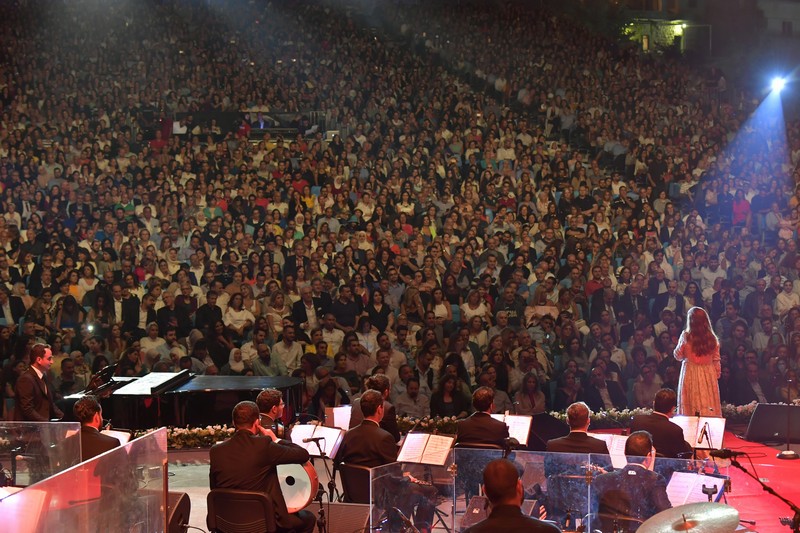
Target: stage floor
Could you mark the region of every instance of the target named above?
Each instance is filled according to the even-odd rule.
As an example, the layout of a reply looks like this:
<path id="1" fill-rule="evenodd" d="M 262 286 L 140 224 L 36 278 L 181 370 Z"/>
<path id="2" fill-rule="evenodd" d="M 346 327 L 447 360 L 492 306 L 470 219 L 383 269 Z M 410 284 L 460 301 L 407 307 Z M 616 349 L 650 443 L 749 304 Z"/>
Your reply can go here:
<path id="1" fill-rule="evenodd" d="M 728 472 L 731 478 L 731 492 L 726 494 L 727 503 L 738 509 L 742 520 L 755 521 L 755 525 L 749 525 L 742 531 L 756 531 L 760 533 L 777 533 L 788 532 L 789 528 L 780 524 L 779 517 L 789 517 L 793 514 L 786 505 L 775 497 L 763 491 L 756 482 L 737 469 L 731 467 Z M 170 466 L 169 491 L 186 492 L 191 500 L 190 525 L 206 530 L 207 497 L 209 479 L 208 450 L 170 452 Z M 748 453 L 755 467 L 756 475 L 790 501 L 800 504 L 800 461 L 784 461 L 774 458 L 779 450 L 765 445 L 746 441 L 727 430 L 724 439 L 724 447 Z M 456 515 L 460 518 L 466 510 L 464 498 L 460 496 L 457 500 Z M 326 486 L 328 478 L 321 464 L 317 461 L 317 469 L 321 484 Z M 439 509 L 448 514 L 452 511 L 450 501 L 445 501 Z M 338 530 L 333 522 L 329 528 L 329 533 L 352 533 Z M 752 471 L 749 459 L 743 456 L 740 461 L 745 467 Z M 725 468 L 727 461 L 717 460 L 721 469 Z M 440 525 L 435 531 L 445 531 Z M 800 452 L 800 446 L 794 445 L 795 450 Z"/>

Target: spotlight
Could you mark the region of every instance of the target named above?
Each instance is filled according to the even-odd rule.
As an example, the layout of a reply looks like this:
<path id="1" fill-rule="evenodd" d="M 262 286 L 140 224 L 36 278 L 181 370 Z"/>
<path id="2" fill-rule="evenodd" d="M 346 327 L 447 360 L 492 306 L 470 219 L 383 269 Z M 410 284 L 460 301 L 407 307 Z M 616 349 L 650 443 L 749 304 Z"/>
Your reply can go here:
<path id="1" fill-rule="evenodd" d="M 786 84 L 786 80 L 781 77 L 777 77 L 772 80 L 771 85 L 772 90 L 776 92 L 780 92 L 785 86 Z"/>

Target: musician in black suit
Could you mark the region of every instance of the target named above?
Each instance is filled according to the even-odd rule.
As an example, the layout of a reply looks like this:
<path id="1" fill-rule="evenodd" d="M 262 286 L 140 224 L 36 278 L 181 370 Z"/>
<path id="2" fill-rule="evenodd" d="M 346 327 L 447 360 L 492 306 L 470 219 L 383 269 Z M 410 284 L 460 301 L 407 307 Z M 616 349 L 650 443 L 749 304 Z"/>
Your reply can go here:
<path id="1" fill-rule="evenodd" d="M 494 409 L 494 390 L 489 387 L 480 387 L 472 394 L 472 402 L 475 412 L 470 416 L 458 422 L 456 442 L 460 444 L 479 445 L 489 444 L 504 447 L 506 440 L 509 436 L 507 425 L 503 422 L 494 419 L 490 416 Z"/>
<path id="2" fill-rule="evenodd" d="M 256 403 L 259 409 L 260 417 L 260 423 L 262 427 L 273 432 L 279 439 L 291 440 L 289 430 L 283 426 L 281 419 L 283 415 L 285 405 L 281 391 L 273 388 L 269 388 L 260 392 L 256 399 Z"/>
<path id="3" fill-rule="evenodd" d="M 347 431 L 343 440 L 336 458 L 337 463 L 366 466 L 372 468 L 394 462 L 397 458 L 398 450 L 393 436 L 378 426 L 384 415 L 384 395 L 377 390 L 369 389 L 359 399 L 364 419 L 359 425 Z M 429 484 L 420 484 L 415 478 L 406 474 L 402 475 L 384 475 L 381 480 L 386 506 L 390 511 L 388 517 L 392 532 L 398 524 L 399 516 L 392 509 L 397 506 L 407 517 L 413 516 L 414 523 L 418 529 L 428 531 L 432 523 L 435 509 L 434 503 L 438 492 L 436 488 Z"/>
<path id="4" fill-rule="evenodd" d="M 567 410 L 567 421 L 570 428 L 570 433 L 566 436 L 547 441 L 547 452 L 571 453 L 580 454 L 601 454 L 608 455 L 609 453 L 606 443 L 602 440 L 589 436 L 587 432 L 590 422 L 590 411 L 588 406 L 582 402 L 577 402 L 570 405 Z"/>
<path id="5" fill-rule="evenodd" d="M 94 396 L 90 395 L 85 395 L 76 402 L 73 406 L 73 413 L 75 417 L 81 424 L 80 440 L 81 442 L 81 461 L 85 461 L 112 449 L 120 446 L 120 441 L 116 438 L 100 433 L 100 429 L 102 425 L 102 407 Z"/>
<path id="6" fill-rule="evenodd" d="M 379 391 L 383 396 L 384 400 L 383 405 L 384 409 L 384 413 L 383 417 L 380 421 L 380 427 L 391 434 L 395 441 L 399 441 L 400 438 L 395 407 L 387 400 L 391 391 L 391 383 L 385 374 L 375 374 L 367 379 L 365 384 L 367 389 L 371 389 Z M 360 398 L 353 400 L 352 405 L 350 421 L 350 430 L 363 421 L 364 417 L 361 407 Z"/>
<path id="7" fill-rule="evenodd" d="M 653 404 L 653 413 L 645 415 L 638 415 L 634 417 L 631 426 L 631 432 L 646 431 L 651 434 L 654 446 L 659 456 L 670 458 L 688 458 L 692 451 L 691 445 L 685 441 L 682 429 L 676 424 L 669 420 L 675 413 L 677 402 L 677 396 L 674 390 L 668 389 L 661 389 L 656 393 Z"/>
<path id="8" fill-rule="evenodd" d="M 556 533 L 561 531 L 558 527 L 524 515 L 521 511 L 521 506 L 524 496 L 524 489 L 516 465 L 507 459 L 497 459 L 488 463 L 483 473 L 484 489 L 492 507 L 491 513 L 486 519 L 465 530 L 464 533 L 492 533 L 500 531 L 516 532 L 521 531 L 536 533 Z"/>
<path id="9" fill-rule="evenodd" d="M 398 451 L 395 439 L 392 435 L 380 427 L 379 424 L 384 415 L 384 398 L 381 392 L 370 389 L 363 394 L 359 400 L 364 419 L 358 426 L 348 430 L 345 435 L 336 458 L 337 462 L 365 466 L 372 468 L 396 461 Z"/>
<path id="10" fill-rule="evenodd" d="M 644 431 L 638 431 L 631 434 L 626 441 L 625 452 L 629 462 L 624 468 L 600 475 L 594 481 L 592 493 L 593 497 L 592 511 L 598 513 L 599 529 L 603 531 L 615 530 L 615 522 L 622 531 L 635 530 L 639 524 L 659 512 L 672 507 L 666 492 L 666 481 L 663 476 L 649 469 L 655 459 L 656 454 L 650 433 Z"/>
<path id="11" fill-rule="evenodd" d="M 47 422 L 51 419 L 59 419 L 63 418 L 63 413 L 54 403 L 55 387 L 49 382 L 48 374 L 53 362 L 53 355 L 49 347 L 43 344 L 36 344 L 31 348 L 30 355 L 31 365 L 28 370 L 18 377 L 16 388 L 15 420 L 22 421 Z"/>
<path id="12" fill-rule="evenodd" d="M 317 523 L 313 513 L 303 510 L 293 514 L 288 513 L 277 475 L 276 466 L 282 464 L 303 464 L 309 461 L 310 456 L 306 450 L 288 441 L 278 439 L 273 432 L 262 427 L 260 423 L 258 406 L 254 402 L 244 401 L 237 404 L 233 410 L 233 421 L 236 431 L 231 438 L 212 447 L 210 451 L 210 489 L 221 488 L 239 490 L 259 491 L 264 493 L 272 500 L 279 532 L 290 531 L 311 533 Z"/>

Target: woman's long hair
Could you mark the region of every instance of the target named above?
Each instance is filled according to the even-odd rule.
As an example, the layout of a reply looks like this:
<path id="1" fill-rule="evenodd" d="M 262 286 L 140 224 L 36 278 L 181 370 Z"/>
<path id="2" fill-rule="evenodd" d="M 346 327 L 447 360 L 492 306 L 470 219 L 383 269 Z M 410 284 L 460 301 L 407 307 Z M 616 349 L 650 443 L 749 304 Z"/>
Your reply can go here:
<path id="1" fill-rule="evenodd" d="M 679 343 L 684 342 L 689 344 L 696 355 L 704 356 L 711 355 L 718 349 L 719 343 L 718 339 L 711 326 L 707 312 L 703 308 L 697 307 L 691 307 L 687 314 L 687 324 L 686 328 L 682 333 Z"/>

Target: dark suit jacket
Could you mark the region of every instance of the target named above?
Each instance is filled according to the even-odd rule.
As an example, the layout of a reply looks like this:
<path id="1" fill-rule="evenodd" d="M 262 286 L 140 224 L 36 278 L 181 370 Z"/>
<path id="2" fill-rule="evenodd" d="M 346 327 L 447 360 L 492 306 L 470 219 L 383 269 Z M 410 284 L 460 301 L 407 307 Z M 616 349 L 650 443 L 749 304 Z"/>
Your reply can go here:
<path id="1" fill-rule="evenodd" d="M 347 431 L 345 435 L 336 458 L 336 462 L 365 466 L 372 468 L 390 463 L 396 460 L 398 452 L 397 446 L 393 436 L 370 420 L 364 420 L 361 424 Z"/>
<path id="2" fill-rule="evenodd" d="M 45 393 L 45 381 L 38 377 L 33 367 L 31 367 L 19 377 L 16 386 L 16 397 L 14 419 L 18 421 L 28 421 L 47 422 L 52 418 L 63 418 L 63 413 L 54 403 L 54 396 L 55 389 L 52 383 L 47 384 Z"/>
<path id="3" fill-rule="evenodd" d="M 96 428 L 90 426 L 82 425 L 80 434 L 81 446 L 81 461 L 85 461 L 115 448 L 120 446 L 120 441 L 114 437 L 100 433 Z"/>
<path id="4" fill-rule="evenodd" d="M 638 415 L 634 417 L 631 426 L 631 432 L 643 430 L 647 431 L 653 436 L 653 444 L 657 451 L 658 455 L 670 458 L 678 458 L 679 454 L 692 452 L 692 448 L 690 444 L 685 441 L 682 430 L 679 426 L 670 421 L 666 416 L 653 412 L 652 414 L 644 415 Z"/>
<path id="5" fill-rule="evenodd" d="M 593 488 L 593 502 L 590 512 L 597 512 L 603 515 L 626 517 L 644 521 L 659 512 L 671 507 L 666 491 L 666 481 L 660 474 L 647 470 L 640 465 L 629 464 L 624 468 L 595 477 Z M 604 531 L 610 531 L 613 526 L 613 518 L 604 521 L 602 515 L 600 519 L 603 525 L 600 529 Z"/>
<path id="6" fill-rule="evenodd" d="M 641 293 L 635 296 L 631 295 L 627 288 L 625 292 L 620 298 L 618 304 L 619 305 L 614 307 L 617 312 L 621 311 L 625 313 L 625 322 L 632 321 L 634 318 L 634 309 L 643 310 L 649 317 L 648 301 L 646 297 Z"/>
<path id="7" fill-rule="evenodd" d="M 606 443 L 602 440 L 590 436 L 586 433 L 578 431 L 573 431 L 566 436 L 555 439 L 552 439 L 547 442 L 547 452 L 569 453 L 582 454 L 601 454 L 608 455 L 609 453 Z"/>
<path id="8" fill-rule="evenodd" d="M 244 430 L 239 430 L 229 439 L 212 447 L 210 451 L 210 489 L 223 488 L 264 492 L 272 500 L 275 510 L 277 524 L 281 527 L 292 527 L 291 517 L 287 511 L 284 497 L 281 491 L 275 466 L 282 464 L 303 464 L 309 461 L 310 456 L 305 449 L 288 441 L 273 442 L 269 437 L 253 434 Z"/>
<path id="9" fill-rule="evenodd" d="M 395 407 L 387 401 L 383 401 L 384 411 L 384 415 L 379 427 L 390 433 L 396 442 L 400 440 L 400 436 L 398 427 Z M 349 429 L 352 429 L 361 424 L 364 419 L 363 413 L 360 406 L 360 398 L 353 400 L 351 411 L 350 424 Z"/>
<path id="10" fill-rule="evenodd" d="M 185 307 L 176 305 L 175 309 L 171 310 L 165 306 L 158 310 L 156 313 L 160 333 L 163 337 L 171 319 L 174 318 L 176 322 L 177 334 L 178 338 L 187 337 L 192 327 L 191 320 Z"/>
<path id="11" fill-rule="evenodd" d="M 598 290 L 592 295 L 590 305 L 590 322 L 599 322 L 601 312 L 605 309 L 605 304 L 603 296 L 603 289 Z M 612 308 L 616 311 L 619 307 L 619 299 L 615 292 L 615 294 L 611 303 Z"/>
<path id="12" fill-rule="evenodd" d="M 746 378 L 742 377 L 736 381 L 736 386 L 734 392 L 734 396 L 736 400 L 736 405 L 745 405 L 755 401 L 758 402 L 758 398 L 752 388 L 752 387 Z M 774 387 L 769 384 L 766 380 L 759 378 L 759 383 L 766 400 L 771 403 L 775 401 Z"/>
<path id="13" fill-rule="evenodd" d="M 605 405 L 598 389 L 593 384 L 589 383 L 584 389 L 583 394 L 583 401 L 594 411 L 605 410 Z M 623 409 L 627 407 L 627 398 L 619 383 L 615 381 L 607 381 L 606 386 L 612 402 L 615 408 L 619 409 Z"/>
<path id="14" fill-rule="evenodd" d="M 11 313 L 11 320 L 13 320 L 13 323 L 18 325 L 20 323 L 20 319 L 24 317 L 26 310 L 23 302 L 20 297 L 12 295 L 8 297 L 8 301 Z M 0 318 L 6 319 L 6 317 L 2 315 L 2 311 L 0 308 Z"/>
<path id="15" fill-rule="evenodd" d="M 292 304 L 292 319 L 296 327 L 300 327 L 301 324 L 308 321 L 307 313 L 306 311 L 304 302 L 301 300 Z M 322 300 L 318 298 L 312 298 L 313 304 L 317 319 L 321 324 L 324 316 L 325 310 Z"/>
<path id="16" fill-rule="evenodd" d="M 464 533 L 494 533 L 499 531 L 516 532 L 549 533 L 556 533 L 561 531 L 558 527 L 527 516 L 523 515 L 519 506 L 509 505 L 502 505 L 493 508 L 488 518 L 471 527 L 464 530 Z"/>
<path id="17" fill-rule="evenodd" d="M 483 412 L 475 412 L 470 416 L 458 422 L 457 437 L 456 443 L 483 444 L 489 444 L 493 445 L 504 446 L 505 439 L 509 436 L 508 429 L 505 423 L 494 419 L 488 414 Z"/>
<path id="18" fill-rule="evenodd" d="M 138 297 L 132 296 L 122 301 L 122 315 L 121 320 L 122 324 L 121 328 L 123 332 L 133 332 L 138 328 L 139 320 L 139 310 L 141 306 L 141 303 Z M 149 311 L 146 323 L 154 322 L 158 319 L 155 310 L 149 310 L 152 311 L 152 319 Z"/>
<path id="19" fill-rule="evenodd" d="M 651 315 L 651 320 L 655 323 L 660 322 L 660 313 L 666 306 L 669 301 L 669 293 L 661 293 L 654 298 Z M 675 311 L 677 316 L 681 317 L 685 317 L 685 300 L 681 294 L 676 294 L 676 300 Z"/>

